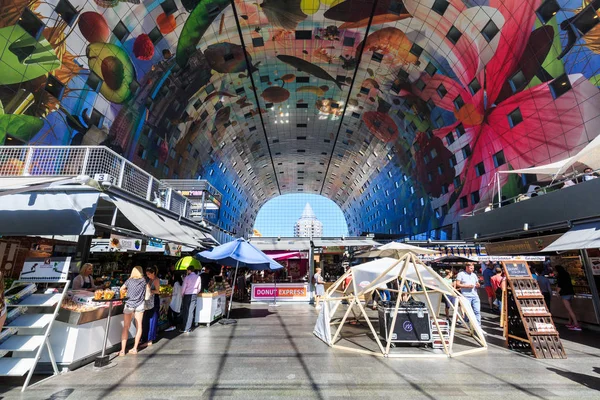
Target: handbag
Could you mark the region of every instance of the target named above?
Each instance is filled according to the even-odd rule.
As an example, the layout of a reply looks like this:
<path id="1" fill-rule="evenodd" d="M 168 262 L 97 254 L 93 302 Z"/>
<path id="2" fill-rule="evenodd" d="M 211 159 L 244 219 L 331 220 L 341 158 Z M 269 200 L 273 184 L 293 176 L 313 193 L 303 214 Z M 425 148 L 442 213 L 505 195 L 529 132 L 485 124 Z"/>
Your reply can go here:
<path id="1" fill-rule="evenodd" d="M 146 287 L 144 299 L 144 310 L 150 310 L 154 308 L 154 301 L 150 286 L 150 284 L 147 284 Z"/>

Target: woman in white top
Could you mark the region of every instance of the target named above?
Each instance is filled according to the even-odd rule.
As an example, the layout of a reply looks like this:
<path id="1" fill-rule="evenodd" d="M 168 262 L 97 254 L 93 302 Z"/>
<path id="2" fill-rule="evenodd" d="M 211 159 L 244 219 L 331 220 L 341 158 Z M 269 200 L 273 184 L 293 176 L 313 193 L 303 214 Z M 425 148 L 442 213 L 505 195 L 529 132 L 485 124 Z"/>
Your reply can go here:
<path id="1" fill-rule="evenodd" d="M 167 316 L 169 321 L 170 327 L 165 330 L 165 332 L 169 332 L 175 330 L 181 309 L 182 298 L 183 296 L 181 292 L 183 283 L 182 278 L 182 272 L 176 271 L 173 278 L 170 280 L 169 284 L 171 284 L 173 288 L 171 300 Z"/>
<path id="2" fill-rule="evenodd" d="M 98 288 L 94 283 L 94 279 L 92 275 L 93 271 L 93 264 L 89 263 L 85 263 L 80 267 L 79 274 L 73 281 L 73 290 L 92 290 Z"/>

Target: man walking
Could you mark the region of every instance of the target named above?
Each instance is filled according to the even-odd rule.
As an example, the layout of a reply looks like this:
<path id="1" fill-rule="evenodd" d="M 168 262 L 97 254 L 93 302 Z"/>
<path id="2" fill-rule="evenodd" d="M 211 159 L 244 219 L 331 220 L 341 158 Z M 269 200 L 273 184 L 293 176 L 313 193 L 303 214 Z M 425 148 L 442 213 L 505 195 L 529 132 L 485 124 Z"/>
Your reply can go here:
<path id="1" fill-rule="evenodd" d="M 481 328 L 480 301 L 477 290 L 480 286 L 477 275 L 474 271 L 474 263 L 467 263 L 465 267 L 465 271 L 461 271 L 456 278 L 456 283 L 457 287 L 469 303 L 475 315 L 478 324 Z"/>
<path id="2" fill-rule="evenodd" d="M 185 333 L 190 333 L 197 301 L 197 296 L 201 288 L 201 278 L 195 273 L 195 269 L 192 265 L 187 268 L 187 275 L 184 280 L 181 292 L 182 294 L 182 312 L 181 312 L 184 328 L 181 332 Z"/>

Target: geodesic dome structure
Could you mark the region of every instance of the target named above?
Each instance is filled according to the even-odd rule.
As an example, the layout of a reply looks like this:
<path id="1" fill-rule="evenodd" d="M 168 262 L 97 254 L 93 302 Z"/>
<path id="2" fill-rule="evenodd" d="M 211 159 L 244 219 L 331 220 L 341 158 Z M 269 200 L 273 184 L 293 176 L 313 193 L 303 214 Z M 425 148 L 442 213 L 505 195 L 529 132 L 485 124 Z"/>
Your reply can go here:
<path id="1" fill-rule="evenodd" d="M 324 304 L 320 311 L 313 333 L 331 347 L 356 352 L 387 357 L 452 357 L 488 349 L 483 332 L 477 323 L 473 311 L 465 298 L 430 267 L 426 265 L 411 253 L 407 253 L 399 259 L 389 258 L 382 258 L 352 267 L 328 289 L 322 299 Z M 393 318 L 391 326 L 395 325 L 402 298 L 408 297 L 425 303 L 433 325 L 440 333 L 442 323 L 437 314 L 443 298 L 452 299 L 449 306 L 453 310 L 446 341 L 442 336 L 442 353 L 400 353 L 391 351 L 393 328 L 389 332 L 388 337 L 380 338 L 361 298 L 370 296 L 375 290 L 380 297 L 383 290 L 397 293 L 392 312 Z M 375 340 L 379 351 L 375 351 L 338 344 L 341 334 L 348 325 L 351 312 L 356 321 L 364 320 Z M 453 350 L 454 340 L 457 333 L 473 338 L 474 347 L 459 351 Z M 334 316 L 344 307 L 343 302 L 347 300 L 348 304 L 341 321 Z M 399 282 L 396 289 L 388 288 L 386 284 L 394 281 Z M 462 332 L 457 332 L 457 321 L 462 323 L 466 330 Z M 350 282 L 343 291 L 338 290 L 349 280 Z M 332 336 L 332 327 L 336 328 Z"/>

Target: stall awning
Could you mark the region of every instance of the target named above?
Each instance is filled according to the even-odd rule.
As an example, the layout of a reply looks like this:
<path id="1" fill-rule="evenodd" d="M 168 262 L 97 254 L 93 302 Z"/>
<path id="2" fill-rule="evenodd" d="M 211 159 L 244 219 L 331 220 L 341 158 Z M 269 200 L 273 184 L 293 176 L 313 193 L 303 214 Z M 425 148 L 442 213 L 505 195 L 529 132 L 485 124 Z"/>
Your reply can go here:
<path id="1" fill-rule="evenodd" d="M 258 237 L 254 237 L 249 239 L 250 244 L 251 243 L 259 249 L 263 251 L 268 250 L 275 250 L 286 251 L 303 250 L 307 251 L 311 248 L 311 244 L 310 239 L 306 238 L 272 238 Z"/>
<path id="2" fill-rule="evenodd" d="M 547 247 L 541 251 L 545 252 L 562 251 L 595 248 L 600 248 L 600 222 L 593 222 L 576 225 Z"/>
<path id="3" fill-rule="evenodd" d="M 166 241 L 185 245 L 189 245 L 196 248 L 204 248 L 188 231 L 191 229 L 183 226 L 176 220 L 153 210 L 145 208 L 116 196 L 110 196 L 111 200 L 125 217 L 138 229 L 145 235 L 151 237 Z"/>
<path id="4" fill-rule="evenodd" d="M 78 189 L 65 191 L 30 192 L 17 194 L 11 194 L 0 197 L 0 236 L 49 235 L 93 235 L 95 231 L 93 223 L 93 218 L 97 205 L 100 193 L 96 191 Z"/>
<path id="5" fill-rule="evenodd" d="M 344 239 L 345 240 L 337 239 L 313 239 L 313 243 L 315 247 L 353 247 L 376 246 L 380 246 L 381 244 L 371 239 L 366 238 L 362 239 L 354 238 Z"/>

